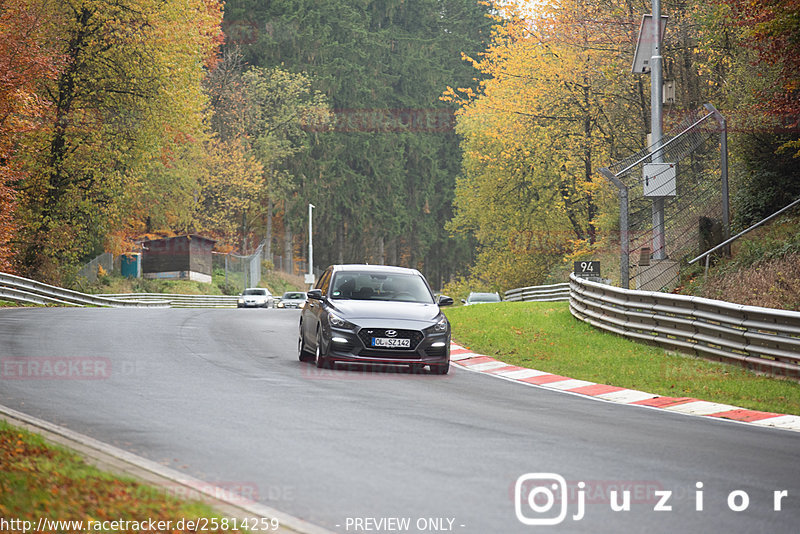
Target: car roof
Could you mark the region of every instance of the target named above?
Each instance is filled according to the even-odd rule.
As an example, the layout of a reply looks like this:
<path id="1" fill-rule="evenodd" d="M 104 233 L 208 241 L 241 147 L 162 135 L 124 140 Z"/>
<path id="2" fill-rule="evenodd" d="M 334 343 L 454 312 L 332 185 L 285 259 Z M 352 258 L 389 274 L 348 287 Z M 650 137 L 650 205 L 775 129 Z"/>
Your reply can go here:
<path id="1" fill-rule="evenodd" d="M 479 295 L 492 296 L 499 296 L 499 293 L 495 292 L 472 292 L 471 291 L 470 296 L 476 295 L 475 296 Z"/>
<path id="2" fill-rule="evenodd" d="M 402 267 L 381 265 L 363 264 L 344 264 L 331 266 L 334 272 L 377 272 L 401 274 L 414 274 L 421 275 L 421 273 L 416 269 Z"/>

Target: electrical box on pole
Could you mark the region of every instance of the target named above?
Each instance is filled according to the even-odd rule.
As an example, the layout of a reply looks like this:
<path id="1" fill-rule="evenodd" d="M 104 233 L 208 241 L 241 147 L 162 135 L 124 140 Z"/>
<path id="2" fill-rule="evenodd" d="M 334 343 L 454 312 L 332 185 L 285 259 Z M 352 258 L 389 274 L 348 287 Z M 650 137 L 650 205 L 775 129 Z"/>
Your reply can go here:
<path id="1" fill-rule="evenodd" d="M 663 85 L 662 98 L 662 104 L 675 104 L 676 84 L 675 80 L 669 79 L 664 81 Z"/>
<path id="2" fill-rule="evenodd" d="M 643 165 L 643 173 L 644 197 L 672 197 L 676 196 L 676 164 L 672 163 L 652 163 Z"/>

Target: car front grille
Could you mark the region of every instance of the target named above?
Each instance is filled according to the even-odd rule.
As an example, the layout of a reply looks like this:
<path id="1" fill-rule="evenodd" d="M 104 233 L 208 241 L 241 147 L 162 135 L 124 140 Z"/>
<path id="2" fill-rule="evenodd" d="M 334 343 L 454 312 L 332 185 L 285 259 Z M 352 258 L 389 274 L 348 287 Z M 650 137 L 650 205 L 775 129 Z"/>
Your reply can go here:
<path id="1" fill-rule="evenodd" d="M 385 328 L 362 328 L 358 334 L 365 347 L 371 351 L 393 351 L 391 352 L 401 351 L 406 352 L 411 351 L 415 351 L 419 344 L 424 338 L 422 331 Z M 411 339 L 411 344 L 410 348 L 382 348 L 378 349 L 371 347 L 371 339 L 374 337 L 383 337 L 406 338 Z M 393 336 L 386 335 L 386 331 L 394 330 L 397 333 Z"/>

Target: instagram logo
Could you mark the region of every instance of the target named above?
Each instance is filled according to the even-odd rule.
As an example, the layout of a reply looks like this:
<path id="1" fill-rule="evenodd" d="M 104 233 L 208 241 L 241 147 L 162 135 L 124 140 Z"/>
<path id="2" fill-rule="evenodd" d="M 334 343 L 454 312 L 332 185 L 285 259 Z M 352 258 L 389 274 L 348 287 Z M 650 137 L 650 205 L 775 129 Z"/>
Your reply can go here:
<path id="1" fill-rule="evenodd" d="M 624 513 L 630 512 L 632 503 L 652 505 L 652 512 L 671 512 L 673 508 L 673 491 L 664 489 L 658 481 L 597 480 L 588 486 L 583 480 L 569 487 L 563 476 L 553 473 L 528 473 L 518 477 L 514 486 L 514 500 L 516 517 L 522 524 L 537 526 L 551 526 L 560 524 L 566 519 L 568 502 L 577 503 L 577 510 L 570 518 L 575 521 L 581 521 L 585 515 L 587 501 L 591 504 L 608 504 L 611 511 Z M 750 505 L 750 496 L 745 490 L 739 489 L 729 492 L 727 499 L 728 509 L 734 512 L 744 512 Z M 701 513 L 704 509 L 704 483 L 698 480 L 695 484 L 694 503 L 694 510 Z M 774 490 L 772 494 L 773 502 L 773 511 L 778 512 L 783 509 L 783 500 L 789 496 L 788 490 Z M 684 497 L 679 497 L 678 502 L 683 501 Z"/>
<path id="2" fill-rule="evenodd" d="M 566 517 L 567 511 L 567 482 L 561 475 L 553 473 L 527 473 L 519 477 L 516 482 L 514 493 L 515 511 L 517 519 L 523 524 L 540 526 L 555 525 L 562 523 Z"/>

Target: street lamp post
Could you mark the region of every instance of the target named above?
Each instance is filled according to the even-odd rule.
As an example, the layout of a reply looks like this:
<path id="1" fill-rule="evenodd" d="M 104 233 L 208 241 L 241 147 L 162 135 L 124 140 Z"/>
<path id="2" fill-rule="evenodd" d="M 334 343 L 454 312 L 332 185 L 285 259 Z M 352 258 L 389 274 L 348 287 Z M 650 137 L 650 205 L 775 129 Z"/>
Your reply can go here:
<path id="1" fill-rule="evenodd" d="M 312 284 L 314 283 L 313 262 L 313 242 L 312 219 L 312 210 L 316 207 L 312 204 L 310 202 L 308 206 L 309 228 L 309 235 L 308 270 L 307 283 Z"/>

